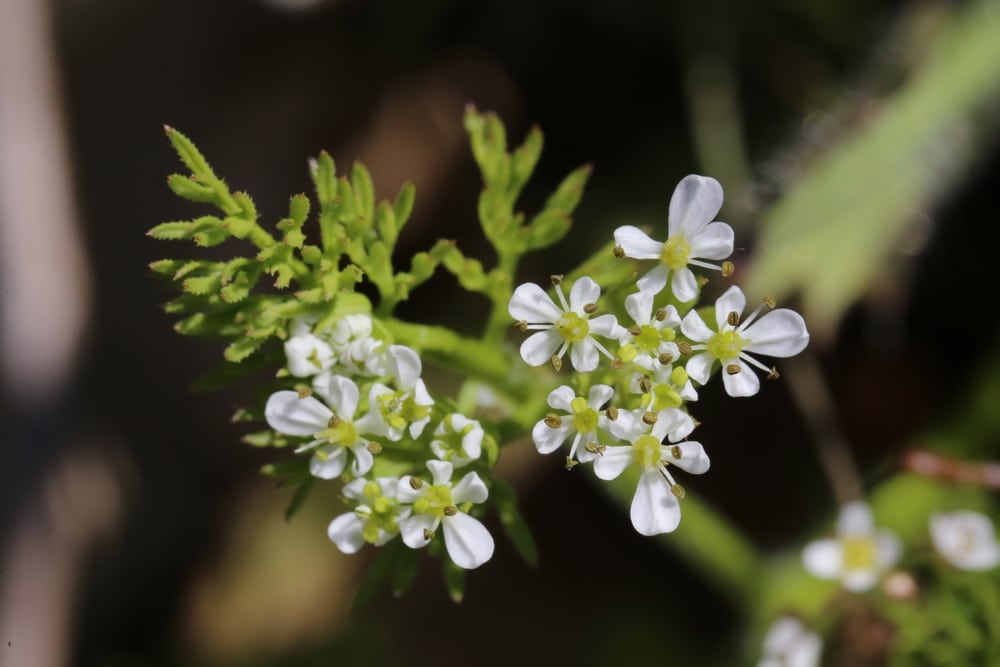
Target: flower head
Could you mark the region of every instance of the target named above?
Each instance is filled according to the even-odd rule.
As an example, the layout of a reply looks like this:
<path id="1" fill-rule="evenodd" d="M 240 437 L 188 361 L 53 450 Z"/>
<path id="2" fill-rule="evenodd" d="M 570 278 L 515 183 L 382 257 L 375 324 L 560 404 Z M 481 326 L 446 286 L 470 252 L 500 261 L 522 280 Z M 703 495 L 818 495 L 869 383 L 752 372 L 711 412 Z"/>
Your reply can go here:
<path id="1" fill-rule="evenodd" d="M 673 294 L 682 302 L 692 301 L 698 294 L 697 280 L 688 265 L 718 270 L 724 267 L 702 260 L 724 260 L 732 254 L 734 245 L 734 232 L 727 223 L 712 221 L 721 208 L 723 200 L 723 192 L 720 184 L 712 178 L 690 174 L 680 181 L 671 197 L 668 216 L 668 239 L 664 242 L 655 241 L 635 226 L 621 226 L 613 233 L 619 254 L 630 258 L 658 260 L 660 264 L 640 278 L 637 283 L 640 291 L 656 294 L 662 290 L 670 277 Z"/>
<path id="2" fill-rule="evenodd" d="M 345 485 L 342 490 L 344 497 L 357 502 L 353 511 L 338 516 L 329 524 L 328 535 L 341 552 L 348 554 L 357 552 L 366 542 L 378 546 L 386 543 L 399 532 L 398 522 L 409 515 L 410 508 L 400 504 L 396 498 L 398 482 L 396 478 L 383 477 L 373 480 L 358 478 Z"/>
<path id="3" fill-rule="evenodd" d="M 738 286 L 733 286 L 715 301 L 716 328 L 713 332 L 695 310 L 688 312 L 681 325 L 684 335 L 697 343 L 691 349 L 700 352 L 689 359 L 686 369 L 691 378 L 702 384 L 707 383 L 716 362 L 720 362 L 724 370 L 723 379 L 726 391 L 731 396 L 751 396 L 759 392 L 759 379 L 749 366 L 754 366 L 774 376 L 775 372 L 756 360 L 750 353 L 761 354 L 774 357 L 791 357 L 802 351 L 808 343 L 809 335 L 802 317 L 790 309 L 777 309 L 758 317 L 762 309 L 773 305 L 773 300 L 763 304 L 741 323 L 740 318 L 745 308 L 745 296 Z"/>
<path id="4" fill-rule="evenodd" d="M 959 569 L 977 571 L 990 569 L 1000 563 L 1000 546 L 996 541 L 994 523 L 986 516 L 974 511 L 952 511 L 954 512 L 934 514 L 930 519 L 930 532 L 935 548 L 947 561 Z"/>
<path id="5" fill-rule="evenodd" d="M 673 531 L 678 526 L 680 519 L 679 499 L 684 496 L 684 490 L 674 479 L 667 467 L 672 464 L 692 474 L 700 474 L 709 470 L 710 462 L 700 443 L 688 441 L 664 445 L 663 440 L 668 437 L 673 443 L 687 436 L 694 428 L 693 420 L 681 410 L 667 409 L 656 415 L 638 410 L 632 411 L 620 410 L 617 419 L 610 421 L 608 427 L 614 436 L 632 444 L 621 446 L 608 446 L 594 462 L 595 475 L 604 480 L 615 479 L 631 465 L 638 465 L 642 470 L 630 511 L 633 526 L 641 534 L 649 536 Z"/>
<path id="6" fill-rule="evenodd" d="M 478 421 L 470 419 L 459 413 L 455 413 L 445 416 L 435 429 L 430 444 L 431 449 L 440 460 L 450 461 L 456 468 L 464 466 L 479 458 L 481 453 L 484 430 Z"/>
<path id="7" fill-rule="evenodd" d="M 400 345 L 390 345 L 386 354 L 386 364 L 388 372 L 394 379 L 396 390 L 381 383 L 374 383 L 369 393 L 369 408 L 375 419 L 375 433 L 385 436 L 393 441 L 399 441 L 403 436 L 404 430 L 408 430 L 411 437 L 419 437 L 430 420 L 430 409 L 434 402 L 420 376 L 422 371 L 422 363 L 416 352 L 408 347 Z"/>
<path id="8" fill-rule="evenodd" d="M 537 330 L 521 344 L 520 353 L 525 362 L 533 366 L 539 366 L 551 361 L 559 370 L 561 359 L 569 348 L 572 366 L 579 372 L 595 371 L 599 362 L 599 352 L 611 359 L 611 354 L 593 335 L 611 338 L 619 337 L 622 330 L 614 315 L 608 314 L 593 317 L 601 289 L 590 277 L 582 277 L 574 283 L 567 302 L 559 280 L 554 280 L 556 292 L 561 305 L 557 306 L 539 285 L 528 282 L 517 287 L 508 304 L 509 314 L 520 323 L 522 330 Z"/>
<path id="9" fill-rule="evenodd" d="M 426 465 L 432 475 L 432 481 L 428 483 L 418 477 L 404 476 L 397 487 L 397 494 L 400 501 L 412 505 L 412 514 L 398 523 L 404 544 L 412 548 L 425 547 L 435 536 L 438 525 L 443 527 L 445 546 L 452 561 L 461 568 L 472 569 L 480 566 L 492 557 L 494 549 L 494 540 L 483 524 L 459 508 L 463 503 L 476 504 L 484 502 L 488 496 L 488 489 L 475 472 L 469 472 L 456 484 L 452 485 L 453 466 L 449 461 L 428 461 Z"/>
<path id="10" fill-rule="evenodd" d="M 840 509 L 836 529 L 836 537 L 817 540 L 808 544 L 803 551 L 802 557 L 805 568 L 816 577 L 824 579 L 839 579 L 844 587 L 855 592 L 863 592 L 873 587 L 884 573 L 895 564 L 901 553 L 901 545 L 897 535 L 885 529 L 875 530 L 870 507 L 862 501 L 854 501 L 846 504 Z"/>
<path id="11" fill-rule="evenodd" d="M 566 464 L 570 466 L 572 461 L 587 462 L 593 460 L 601 449 L 598 437 L 598 428 L 606 429 L 606 416 L 599 411 L 612 398 L 614 391 L 609 385 L 598 384 L 591 387 L 587 398 L 578 395 L 567 385 L 560 386 L 549 393 L 547 401 L 550 407 L 563 411 L 563 416 L 551 413 L 537 423 L 532 430 L 532 438 L 540 454 L 550 454 L 572 437 L 572 442 Z"/>
<path id="12" fill-rule="evenodd" d="M 764 655 L 756 667 L 815 667 L 819 665 L 822 648 L 822 641 L 819 635 L 808 630 L 799 619 L 792 616 L 782 616 L 773 623 L 766 634 L 763 645 Z"/>
<path id="13" fill-rule="evenodd" d="M 649 292 L 637 292 L 626 297 L 625 302 L 626 310 L 636 324 L 625 330 L 620 339 L 619 357 L 626 363 L 631 362 L 644 369 L 651 370 L 671 365 L 673 361 L 679 358 L 679 349 L 675 342 L 676 330 L 682 322 L 675 307 L 670 305 L 653 312 L 654 295 Z"/>
<path id="14" fill-rule="evenodd" d="M 291 322 L 291 336 L 284 342 L 284 347 L 289 373 L 296 377 L 308 377 L 329 369 L 335 361 L 335 353 L 328 343 L 313 333 L 310 324 L 305 320 L 298 318 Z"/>

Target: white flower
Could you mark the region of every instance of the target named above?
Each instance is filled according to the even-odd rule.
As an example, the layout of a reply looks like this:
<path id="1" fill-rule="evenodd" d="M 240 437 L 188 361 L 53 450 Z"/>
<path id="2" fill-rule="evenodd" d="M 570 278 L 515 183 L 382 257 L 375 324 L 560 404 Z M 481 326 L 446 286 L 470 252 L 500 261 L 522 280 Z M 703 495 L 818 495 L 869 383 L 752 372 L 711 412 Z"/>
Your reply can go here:
<path id="1" fill-rule="evenodd" d="M 397 495 L 401 503 L 412 504 L 412 515 L 400 521 L 399 526 L 404 543 L 414 549 L 426 546 L 433 537 L 439 525 L 443 526 L 445 546 L 452 561 L 463 569 L 475 569 L 492 557 L 494 549 L 493 538 L 482 523 L 458 508 L 462 503 L 479 504 L 488 498 L 488 490 L 483 482 L 475 472 L 468 472 L 454 487 L 451 482 L 453 467 L 449 461 L 428 461 L 426 465 L 433 475 L 430 485 L 417 477 L 403 476 L 397 488 Z"/>
<path id="2" fill-rule="evenodd" d="M 386 354 L 386 365 L 389 373 L 395 380 L 396 390 L 376 381 L 369 393 L 369 411 L 375 418 L 375 433 L 385 436 L 394 441 L 400 440 L 407 426 L 411 438 L 419 437 L 430 418 L 430 408 L 434 402 L 420 376 L 422 372 L 422 363 L 416 352 L 408 347 L 400 345 L 390 345 Z"/>
<path id="3" fill-rule="evenodd" d="M 974 571 L 988 570 L 1000 563 L 1000 546 L 996 541 L 994 524 L 988 517 L 976 512 L 966 510 L 935 514 L 930 517 L 930 532 L 935 548 L 948 562 L 960 569 Z"/>
<path id="4" fill-rule="evenodd" d="M 373 465 L 372 449 L 378 449 L 378 445 L 369 442 L 361 435 L 373 433 L 373 421 L 369 414 L 353 422 L 358 403 L 359 391 L 356 384 L 348 378 L 340 376 L 330 376 L 330 382 L 320 394 L 330 407 L 313 396 L 302 396 L 294 391 L 277 391 L 268 398 L 265 408 L 265 418 L 270 427 L 282 433 L 295 436 L 310 436 L 315 439 L 295 451 L 316 450 L 310 462 L 310 471 L 314 476 L 324 479 L 333 479 L 341 475 L 347 463 L 347 450 L 355 456 L 351 472 L 357 476 L 365 474 Z"/>
<path id="5" fill-rule="evenodd" d="M 345 485 L 342 490 L 344 496 L 358 502 L 354 510 L 336 517 L 328 526 L 328 536 L 342 553 L 351 554 L 357 552 L 366 542 L 378 546 L 385 544 L 399 532 L 398 522 L 409 515 L 411 508 L 402 506 L 396 498 L 398 482 L 396 478 L 382 477 L 373 481 L 362 478 L 356 479 Z"/>
<path id="6" fill-rule="evenodd" d="M 338 320 L 330 333 L 331 344 L 337 355 L 338 363 L 346 369 L 354 373 L 376 376 L 382 375 L 386 373 L 384 347 L 383 342 L 372 337 L 373 325 L 371 317 L 366 314 L 349 314 Z"/>
<path id="7" fill-rule="evenodd" d="M 819 635 L 806 629 L 798 618 L 790 616 L 784 616 L 777 619 L 768 630 L 763 643 L 764 655 L 756 667 L 818 667 L 822 650 L 822 641 Z"/>
<path id="8" fill-rule="evenodd" d="M 523 330 L 538 330 L 522 343 L 520 353 L 525 362 L 533 366 L 539 366 L 551 361 L 559 367 L 562 357 L 571 345 L 570 357 L 573 367 L 580 372 L 596 370 L 599 362 L 599 351 L 611 359 L 611 354 L 593 338 L 593 334 L 614 339 L 621 335 L 622 330 L 614 315 L 608 314 L 590 318 L 591 314 L 596 311 L 601 289 L 590 277 L 583 277 L 576 281 L 571 289 L 568 303 L 559 283 L 554 284 L 561 308 L 536 284 L 528 283 L 518 286 L 509 301 L 508 310 L 511 316 L 520 322 Z"/>
<path id="9" fill-rule="evenodd" d="M 701 474 L 709 470 L 710 462 L 700 443 L 687 441 L 666 446 L 662 441 L 667 436 L 673 442 L 688 435 L 694 427 L 693 420 L 681 410 L 668 409 L 661 412 L 652 426 L 645 422 L 643 410 L 619 411 L 617 419 L 608 422 L 608 428 L 614 436 L 632 444 L 625 446 L 608 446 L 594 462 L 595 475 L 604 480 L 616 479 L 630 464 L 639 464 L 642 473 L 631 506 L 630 514 L 633 526 L 641 534 L 649 536 L 673 531 L 678 526 L 680 519 L 679 499 L 685 494 L 683 488 L 675 482 L 667 467 L 672 464 L 690 473 Z"/>
<path id="10" fill-rule="evenodd" d="M 689 359 L 686 369 L 690 377 L 701 384 L 707 383 L 716 361 L 722 362 L 725 389 L 730 396 L 752 396 L 758 392 L 760 384 L 757 376 L 750 368 L 750 364 L 768 373 L 776 373 L 748 354 L 761 354 L 773 357 L 791 357 L 802 351 L 808 343 L 809 335 L 803 318 L 797 313 L 788 309 L 773 310 L 758 318 L 759 312 L 774 302 L 763 304 L 741 323 L 740 318 L 745 307 L 745 296 L 738 286 L 733 286 L 716 301 L 715 308 L 717 330 L 710 329 L 695 310 L 688 312 L 681 325 L 684 335 L 697 343 L 691 349 L 700 352 Z"/>
<path id="11" fill-rule="evenodd" d="M 544 454 L 552 453 L 571 437 L 573 438 L 567 462 L 575 459 L 581 462 L 593 460 L 599 451 L 598 428 L 606 428 L 606 417 L 598 412 L 612 398 L 614 391 L 610 386 L 599 384 L 590 388 L 588 398 L 577 396 L 569 386 L 563 385 L 550 392 L 547 399 L 550 407 L 569 413 L 564 415 L 549 414 L 532 428 L 532 438 L 539 453 Z"/>
<path id="12" fill-rule="evenodd" d="M 637 292 L 625 298 L 625 309 L 635 322 L 633 326 L 625 330 L 619 341 L 621 346 L 618 355 L 625 363 L 632 362 L 648 371 L 671 363 L 679 357 L 679 351 L 675 341 L 676 329 L 682 323 L 675 307 L 670 305 L 653 312 L 654 295 L 650 292 Z"/>
<path id="13" fill-rule="evenodd" d="M 661 365 L 649 374 L 634 374 L 630 381 L 630 391 L 635 394 L 642 394 L 640 404 L 643 409 L 651 412 L 658 413 L 667 408 L 676 408 L 689 401 L 696 401 L 698 397 L 685 369 L 681 367 L 672 368 L 668 365 Z"/>
<path id="14" fill-rule="evenodd" d="M 292 322 L 290 327 L 292 335 L 284 342 L 284 349 L 290 374 L 296 377 L 305 377 L 317 374 L 330 368 L 335 360 L 335 353 L 328 343 L 312 333 L 311 326 L 308 322 L 300 318 L 296 318 Z"/>
<path id="15" fill-rule="evenodd" d="M 817 540 L 808 544 L 803 551 L 802 557 L 805 568 L 814 576 L 824 579 L 839 579 L 846 589 L 856 592 L 861 592 L 871 589 L 885 572 L 896 563 L 901 553 L 901 545 L 897 536 L 889 530 L 883 529 L 875 530 L 870 507 L 862 501 L 852 501 L 842 507 L 837 520 L 836 537 Z"/>
<path id="16" fill-rule="evenodd" d="M 480 457 L 484 431 L 479 422 L 468 418 L 458 413 L 454 413 L 446 416 L 435 429 L 430 444 L 431 449 L 440 460 L 449 461 L 457 468 L 467 465 Z"/>
<path id="17" fill-rule="evenodd" d="M 668 216 L 668 237 L 666 242 L 655 241 L 635 226 L 623 226 L 615 230 L 616 253 L 630 258 L 659 260 L 660 264 L 638 280 L 637 285 L 640 291 L 656 294 L 662 290 L 670 277 L 673 294 L 682 302 L 692 301 L 698 294 L 697 280 L 688 265 L 720 270 L 722 266 L 701 260 L 724 260 L 732 254 L 734 245 L 734 232 L 726 222 L 711 222 L 723 205 L 723 192 L 719 183 L 711 178 L 690 174 L 680 181 L 671 197 Z"/>

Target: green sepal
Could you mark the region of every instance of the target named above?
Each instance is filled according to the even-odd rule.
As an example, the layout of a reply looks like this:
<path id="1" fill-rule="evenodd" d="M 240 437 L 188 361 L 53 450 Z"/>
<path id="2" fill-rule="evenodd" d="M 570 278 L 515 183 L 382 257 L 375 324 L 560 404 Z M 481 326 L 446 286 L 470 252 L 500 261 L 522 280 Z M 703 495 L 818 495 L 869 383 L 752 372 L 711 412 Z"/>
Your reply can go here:
<path id="1" fill-rule="evenodd" d="M 400 551 L 394 567 L 392 582 L 392 592 L 395 597 L 401 597 L 410 588 L 414 581 L 419 570 L 420 558 L 420 553 L 414 549 L 407 548 Z"/>
<path id="2" fill-rule="evenodd" d="M 172 174 L 167 177 L 168 187 L 177 195 L 188 200 L 201 203 L 212 203 L 216 201 L 217 197 L 216 192 L 210 187 L 198 182 L 191 178 L 178 174 Z"/>
<path id="3" fill-rule="evenodd" d="M 537 568 L 539 564 L 539 555 L 537 546 L 526 521 L 520 511 L 517 502 L 517 495 L 513 488 L 501 480 L 495 478 L 490 489 L 490 498 L 497 510 L 504 532 L 523 560 L 531 567 Z"/>
<path id="4" fill-rule="evenodd" d="M 402 229 L 409 219 L 414 206 L 416 190 L 413 182 L 405 182 L 397 195 L 393 208 L 397 226 L 397 232 Z"/>
<path id="5" fill-rule="evenodd" d="M 381 201 L 378 206 L 375 215 L 376 228 L 380 237 L 391 247 L 394 246 L 398 236 L 398 227 L 393 207 L 387 201 Z"/>
<path id="6" fill-rule="evenodd" d="M 351 184 L 354 195 L 354 203 L 356 215 L 368 221 L 374 219 L 375 204 L 374 186 L 370 174 L 367 169 L 362 163 L 355 161 L 352 165 Z"/>
<path id="7" fill-rule="evenodd" d="M 273 447 L 280 448 L 288 446 L 292 442 L 286 437 L 278 434 L 272 430 L 266 430 L 244 435 L 240 440 L 244 443 L 256 447 Z"/>
<path id="8" fill-rule="evenodd" d="M 526 233 L 525 250 L 532 250 L 540 249 L 553 245 L 564 237 L 571 227 L 572 219 L 562 211 L 556 210 L 544 210 L 533 218 L 528 225 L 522 228 Z"/>
<path id="9" fill-rule="evenodd" d="M 190 221 L 174 221 L 158 224 L 147 232 L 147 236 L 160 240 L 183 240 L 189 238 L 189 234 L 192 224 Z"/>
<path id="10" fill-rule="evenodd" d="M 235 363 L 241 362 L 255 352 L 265 341 L 261 338 L 253 338 L 248 336 L 244 336 L 236 340 L 226 347 L 224 351 L 224 358 L 228 361 Z"/>
<path id="11" fill-rule="evenodd" d="M 445 586 L 449 596 L 455 604 L 460 604 L 464 600 L 465 577 L 466 571 L 455 564 L 449 558 L 443 558 L 443 575 Z"/>

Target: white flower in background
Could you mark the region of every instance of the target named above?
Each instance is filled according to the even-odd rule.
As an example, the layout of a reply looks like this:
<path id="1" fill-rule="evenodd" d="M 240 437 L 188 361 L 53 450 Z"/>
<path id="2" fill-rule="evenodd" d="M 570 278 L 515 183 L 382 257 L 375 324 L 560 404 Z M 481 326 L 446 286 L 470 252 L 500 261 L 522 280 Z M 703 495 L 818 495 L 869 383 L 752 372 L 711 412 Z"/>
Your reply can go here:
<path id="1" fill-rule="evenodd" d="M 637 292 L 626 297 L 625 302 L 626 310 L 635 323 L 623 333 L 619 340 L 621 346 L 617 355 L 626 363 L 633 363 L 647 370 L 670 365 L 679 358 L 680 353 L 674 340 L 676 336 L 676 330 L 682 322 L 675 307 L 670 305 L 653 312 L 654 295 L 650 292 Z"/>
<path id="2" fill-rule="evenodd" d="M 332 347 L 336 354 L 338 363 L 346 369 L 355 373 L 376 376 L 382 375 L 386 373 L 384 347 L 383 342 L 372 337 L 373 325 L 371 317 L 366 314 L 349 314 L 338 320 L 330 333 Z"/>
<path id="3" fill-rule="evenodd" d="M 463 569 L 475 569 L 493 557 L 494 539 L 481 522 L 460 510 L 458 506 L 465 503 L 476 504 L 484 502 L 488 497 L 488 489 L 475 472 L 468 472 L 454 487 L 451 482 L 453 467 L 449 461 L 428 461 L 426 465 L 433 475 L 430 484 L 416 477 L 404 475 L 397 488 L 397 496 L 401 503 L 412 504 L 412 514 L 398 523 L 404 544 L 414 549 L 426 546 L 434 536 L 439 525 L 443 527 L 445 546 L 452 561 Z"/>
<path id="4" fill-rule="evenodd" d="M 725 389 L 733 397 L 752 396 L 759 391 L 760 383 L 758 377 L 751 369 L 751 365 L 776 377 L 776 371 L 769 369 L 748 353 L 752 353 L 775 357 L 791 357 L 802 351 L 808 343 L 809 337 L 803 317 L 789 309 L 773 310 L 757 318 L 762 309 L 773 306 L 773 300 L 761 305 L 747 318 L 740 323 L 740 317 L 745 307 L 745 296 L 738 286 L 733 286 L 716 300 L 715 309 L 717 330 L 710 329 L 695 310 L 688 311 L 681 324 L 683 334 L 698 344 L 692 345 L 692 351 L 701 351 L 689 359 L 686 369 L 690 377 L 701 384 L 707 383 L 716 361 L 722 364 Z"/>
<path id="5" fill-rule="evenodd" d="M 508 310 L 511 316 L 520 323 L 522 330 L 537 330 L 520 347 L 521 356 L 528 365 L 539 366 L 551 361 L 559 370 L 562 357 L 571 346 L 570 357 L 573 368 L 580 372 L 595 371 L 599 362 L 599 352 L 612 359 L 606 348 L 594 339 L 594 335 L 617 339 L 623 331 L 613 314 L 590 317 L 597 309 L 600 287 L 588 276 L 577 280 L 572 286 L 568 302 L 558 281 L 554 281 L 561 307 L 556 305 L 540 286 L 528 282 L 517 287 L 509 301 Z"/>
<path id="6" fill-rule="evenodd" d="M 463 467 L 480 457 L 484 431 L 481 425 L 478 421 L 470 419 L 459 413 L 453 413 L 446 416 L 437 426 L 434 431 L 430 446 L 435 455 L 441 460 L 451 462 L 455 468 Z"/>
<path id="7" fill-rule="evenodd" d="M 932 515 L 930 519 L 930 534 L 935 547 L 942 557 L 957 568 L 972 571 L 979 571 L 994 568 L 1000 561 L 1000 546 L 996 541 L 994 524 L 988 517 L 977 512 L 964 510 Z"/>
<path id="8" fill-rule="evenodd" d="M 764 639 L 763 648 L 764 655 L 756 667 L 819 667 L 822 649 L 822 640 L 818 634 L 807 629 L 797 617 L 784 616 L 777 619 L 770 627 Z"/>
<path id="9" fill-rule="evenodd" d="M 567 414 L 559 415 L 551 413 L 537 423 L 532 430 L 532 438 L 539 453 L 544 454 L 552 453 L 571 437 L 573 438 L 567 462 L 575 460 L 586 462 L 594 459 L 600 448 L 598 437 L 598 428 L 606 429 L 606 417 L 598 412 L 612 398 L 614 391 L 610 386 L 599 384 L 591 387 L 587 398 L 577 395 L 569 386 L 563 385 L 550 392 L 547 399 L 549 406 Z"/>
<path id="10" fill-rule="evenodd" d="M 328 535 L 340 551 L 346 554 L 356 553 L 366 542 L 378 546 L 383 545 L 399 533 L 398 522 L 410 514 L 410 508 L 400 504 L 396 498 L 398 482 L 396 478 L 383 477 L 375 480 L 360 478 L 353 480 L 342 488 L 343 496 L 358 503 L 353 511 L 338 516 L 329 524 Z"/>
<path id="11" fill-rule="evenodd" d="M 429 394 L 421 377 L 422 363 L 416 352 L 408 347 L 400 345 L 390 345 L 386 353 L 386 363 L 387 371 L 395 380 L 396 390 L 381 383 L 375 383 L 369 393 L 369 413 L 375 416 L 375 433 L 385 436 L 394 441 L 400 440 L 407 427 L 411 438 L 419 437 L 430 420 L 430 409 L 434 402 Z"/>
<path id="12" fill-rule="evenodd" d="M 667 409 L 655 416 L 655 423 L 651 424 L 652 418 L 641 410 L 619 411 L 617 419 L 608 422 L 608 428 L 614 436 L 632 444 L 623 446 L 607 446 L 601 456 L 594 460 L 594 472 L 600 478 L 606 480 L 616 479 L 629 465 L 638 464 L 642 470 L 630 511 L 633 526 L 641 534 L 649 536 L 673 531 L 678 526 L 681 514 L 678 500 L 684 496 L 684 489 L 674 480 L 667 467 L 672 464 L 690 473 L 701 474 L 709 470 L 710 462 L 700 443 L 687 441 L 671 444 L 662 444 L 667 436 L 673 442 L 688 435 L 694 428 L 693 420 L 681 410 Z"/>
<path id="13" fill-rule="evenodd" d="M 290 335 L 283 345 L 290 374 L 296 377 L 308 377 L 329 369 L 335 361 L 335 353 L 329 344 L 314 334 L 309 323 L 301 318 L 297 318 L 292 321 Z"/>
<path id="14" fill-rule="evenodd" d="M 666 242 L 655 241 L 635 226 L 623 226 L 615 230 L 616 253 L 630 258 L 659 260 L 660 264 L 639 279 L 637 285 L 640 291 L 656 294 L 662 290 L 670 277 L 673 294 L 682 302 L 692 301 L 698 294 L 697 279 L 687 265 L 723 271 L 723 266 L 702 260 L 724 260 L 732 254 L 734 245 L 734 232 L 727 223 L 712 221 L 722 207 L 723 193 L 720 183 L 711 178 L 691 174 L 680 181 L 671 197 L 668 216 L 668 237 Z"/>
<path id="15" fill-rule="evenodd" d="M 901 543 L 895 534 L 885 529 L 875 530 L 870 507 L 864 501 L 853 501 L 844 505 L 839 512 L 836 528 L 836 537 L 817 540 L 808 544 L 803 551 L 802 557 L 805 568 L 814 576 L 824 579 L 839 579 L 846 589 L 856 592 L 862 592 L 871 589 L 886 571 L 896 563 L 901 553 Z"/>
<path id="16" fill-rule="evenodd" d="M 265 406 L 265 417 L 269 426 L 278 432 L 295 436 L 309 436 L 314 439 L 295 451 L 300 452 L 316 449 L 309 466 L 314 476 L 324 479 L 333 479 L 340 476 L 346 467 L 348 450 L 353 454 L 352 474 L 359 476 L 369 471 L 373 464 L 372 451 L 378 451 L 379 446 L 361 436 L 374 433 L 375 422 L 369 413 L 357 421 L 353 421 L 358 404 L 359 392 L 357 385 L 347 377 L 330 376 L 330 382 L 322 392 L 317 391 L 328 405 L 311 396 L 302 396 L 294 391 L 279 391 L 270 395 Z"/>

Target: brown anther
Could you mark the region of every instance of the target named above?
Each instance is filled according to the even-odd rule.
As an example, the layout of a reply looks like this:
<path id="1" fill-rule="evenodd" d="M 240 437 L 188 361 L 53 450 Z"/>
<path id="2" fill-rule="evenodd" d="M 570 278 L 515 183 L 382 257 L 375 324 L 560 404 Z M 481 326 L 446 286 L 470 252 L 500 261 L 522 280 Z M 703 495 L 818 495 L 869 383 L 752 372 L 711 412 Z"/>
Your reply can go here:
<path id="1" fill-rule="evenodd" d="M 769 309 L 774 309 L 776 306 L 776 302 L 774 298 L 769 296 L 765 296 L 762 300 L 763 303 L 768 306 Z"/>
<path id="2" fill-rule="evenodd" d="M 681 354 L 686 355 L 690 355 L 692 351 L 691 344 L 686 341 L 682 341 L 676 344 Z"/>
<path id="3" fill-rule="evenodd" d="M 683 487 L 678 484 L 674 484 L 671 488 L 671 493 L 679 499 L 683 499 L 685 497 L 686 493 Z"/>
<path id="4" fill-rule="evenodd" d="M 735 270 L 735 266 L 733 262 L 729 261 L 724 261 L 721 268 L 721 273 L 723 277 L 728 277 L 732 275 Z"/>
<path id="5" fill-rule="evenodd" d="M 553 286 L 558 285 L 563 281 L 564 275 L 562 274 L 555 274 L 550 276 L 550 279 L 553 285 Z"/>
<path id="6" fill-rule="evenodd" d="M 607 446 L 597 444 L 596 442 L 592 442 L 585 445 L 585 450 L 590 453 L 598 455 L 603 456 Z"/>
<path id="7" fill-rule="evenodd" d="M 555 429 L 561 427 L 562 423 L 561 417 L 553 413 L 548 413 L 544 419 L 544 423 L 549 427 Z"/>
<path id="8" fill-rule="evenodd" d="M 335 428 L 341 423 L 341 419 L 338 416 L 334 415 L 328 420 L 327 428 Z"/>
<path id="9" fill-rule="evenodd" d="M 513 325 L 522 333 L 527 331 L 528 323 L 524 320 L 520 320 Z"/>
<path id="10" fill-rule="evenodd" d="M 624 249 L 620 246 L 616 245 L 613 250 L 613 253 L 616 258 L 621 259 L 625 257 L 625 253 Z"/>
<path id="11" fill-rule="evenodd" d="M 551 363 L 556 372 L 560 372 L 562 365 L 562 359 L 557 355 L 553 355 L 550 360 Z"/>
<path id="12" fill-rule="evenodd" d="M 590 315 L 594 313 L 598 310 L 598 305 L 595 303 L 588 303 L 583 306 L 583 310 L 586 314 Z"/>
<path id="13" fill-rule="evenodd" d="M 643 394 L 644 393 L 648 393 L 652 391 L 652 382 L 647 376 L 643 376 L 639 381 L 639 386 Z"/>
<path id="14" fill-rule="evenodd" d="M 419 490 L 423 485 L 423 481 L 416 477 L 409 477 L 409 486 L 414 490 Z"/>
<path id="15" fill-rule="evenodd" d="M 727 321 L 729 325 L 733 326 L 737 326 L 739 323 L 740 315 L 735 311 L 730 311 L 727 316 Z"/>
<path id="16" fill-rule="evenodd" d="M 671 455 L 676 459 L 682 459 L 682 451 L 679 445 L 674 445 L 671 449 Z"/>
<path id="17" fill-rule="evenodd" d="M 661 308 L 656 311 L 655 315 L 655 319 L 660 322 L 662 322 L 666 319 L 667 315 L 667 311 L 665 308 Z"/>
<path id="18" fill-rule="evenodd" d="M 565 467 L 566 470 L 570 470 L 574 468 L 579 462 L 567 456 L 566 458 Z"/>
<path id="19" fill-rule="evenodd" d="M 642 416 L 642 420 L 645 424 L 652 425 L 656 423 L 658 419 L 656 413 L 652 412 L 645 412 Z"/>
<path id="20" fill-rule="evenodd" d="M 693 419 L 692 421 L 694 428 L 696 428 L 700 427 L 702 423 L 696 419 Z"/>
<path id="21" fill-rule="evenodd" d="M 295 388 L 299 398 L 303 399 L 312 395 L 313 391 L 311 388 L 305 385 L 297 385 Z"/>
<path id="22" fill-rule="evenodd" d="M 777 367 L 773 367 L 767 377 L 768 380 L 776 380 L 780 378 L 780 374 L 776 368 Z"/>
<path id="23" fill-rule="evenodd" d="M 665 365 L 669 364 L 673 361 L 673 357 L 669 352 L 665 352 L 658 356 L 658 360 L 660 364 Z"/>
<path id="24" fill-rule="evenodd" d="M 435 534 L 436 533 L 432 530 L 424 528 L 423 533 L 424 539 L 429 541 L 430 540 L 434 538 Z"/>
<path id="25" fill-rule="evenodd" d="M 728 364 L 725 368 L 726 373 L 730 375 L 735 375 L 741 373 L 741 366 L 737 364 Z"/>
<path id="26" fill-rule="evenodd" d="M 445 516 L 455 516 L 458 512 L 457 507 L 450 505 L 445 507 L 444 507 L 442 511 Z"/>
<path id="27" fill-rule="evenodd" d="M 606 412 L 606 416 L 608 420 L 613 421 L 617 420 L 619 413 L 618 409 L 614 406 L 608 406 Z"/>
<path id="28" fill-rule="evenodd" d="M 383 447 L 380 443 L 372 441 L 368 441 L 366 444 L 366 449 L 370 452 L 375 455 L 379 454 L 383 451 Z"/>
<path id="29" fill-rule="evenodd" d="M 633 336 L 639 336 L 642 332 L 642 328 L 638 325 L 633 325 L 627 330 Z"/>
<path id="30" fill-rule="evenodd" d="M 617 370 L 622 368 L 624 364 L 623 359 L 616 357 L 610 361 L 610 366 L 613 370 Z"/>

